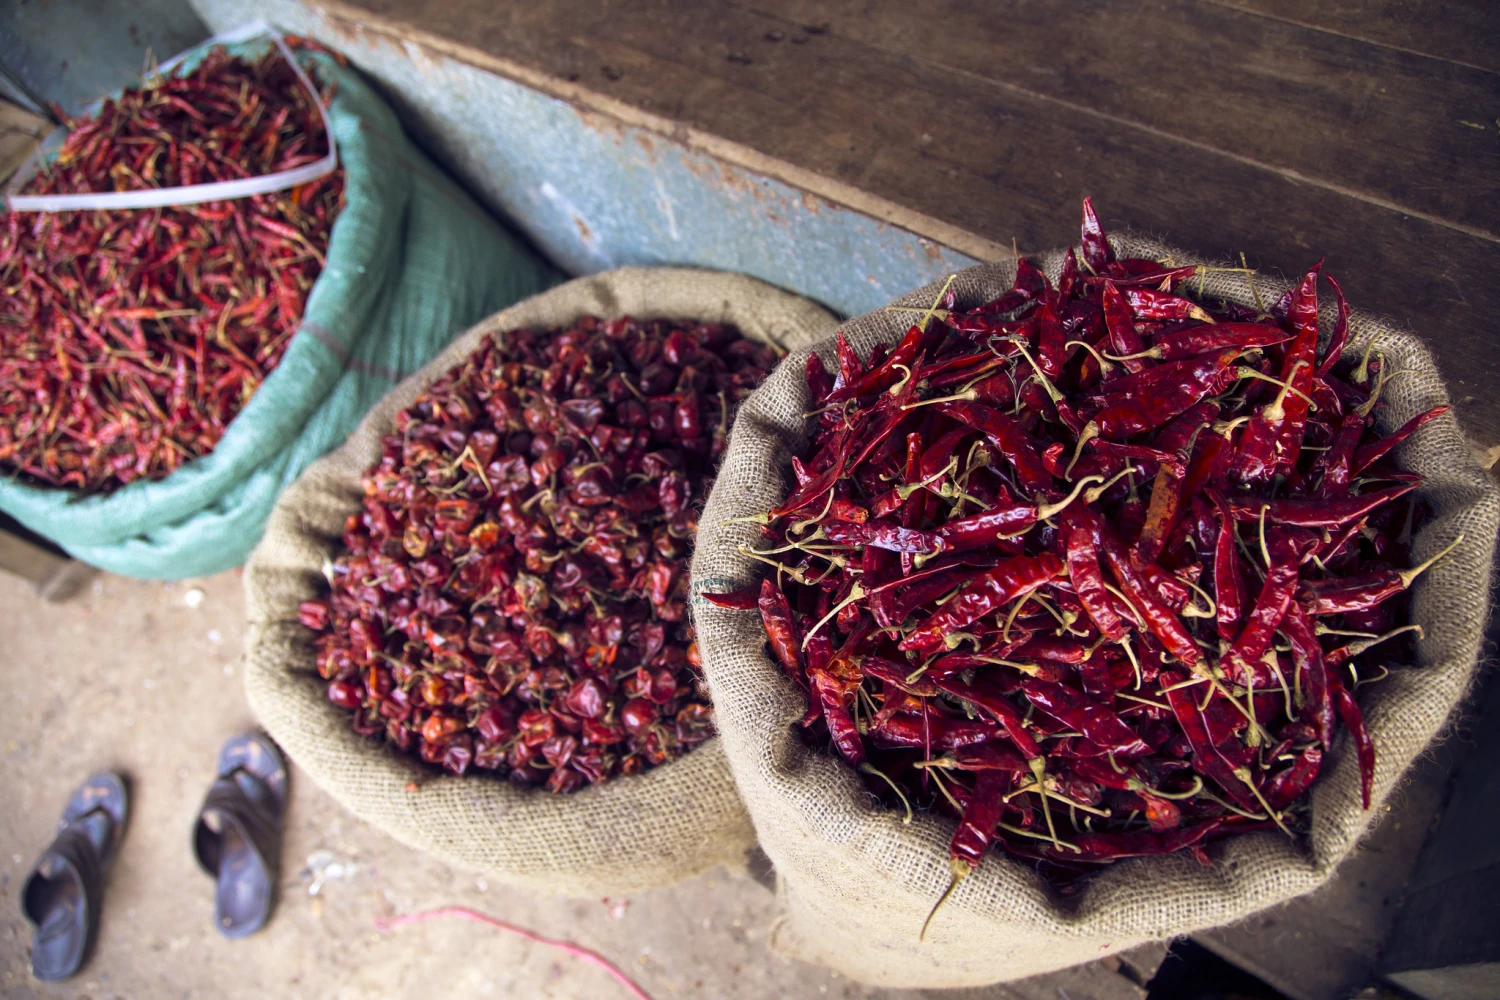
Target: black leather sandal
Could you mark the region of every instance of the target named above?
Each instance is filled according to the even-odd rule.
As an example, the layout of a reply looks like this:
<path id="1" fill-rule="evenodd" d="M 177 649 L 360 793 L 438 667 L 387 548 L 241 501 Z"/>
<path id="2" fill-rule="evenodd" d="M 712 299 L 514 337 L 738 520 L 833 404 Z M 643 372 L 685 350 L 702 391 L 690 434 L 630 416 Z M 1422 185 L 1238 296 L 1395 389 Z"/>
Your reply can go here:
<path id="1" fill-rule="evenodd" d="M 21 891 L 24 916 L 36 926 L 31 955 L 31 971 L 38 980 L 55 981 L 73 976 L 85 962 L 94 944 L 101 910 L 104 877 L 120 842 L 128 813 L 128 793 L 122 777 L 112 772 L 101 772 L 88 778 L 72 795 L 59 822 L 57 835 L 33 868 Z"/>
<path id="2" fill-rule="evenodd" d="M 217 763 L 218 777 L 207 793 L 194 830 L 194 850 L 201 868 L 216 879 L 215 923 L 222 935 L 234 939 L 252 934 L 266 924 L 273 905 L 287 791 L 287 772 L 282 756 L 270 739 L 262 734 L 245 734 L 232 738 L 222 746 Z"/>

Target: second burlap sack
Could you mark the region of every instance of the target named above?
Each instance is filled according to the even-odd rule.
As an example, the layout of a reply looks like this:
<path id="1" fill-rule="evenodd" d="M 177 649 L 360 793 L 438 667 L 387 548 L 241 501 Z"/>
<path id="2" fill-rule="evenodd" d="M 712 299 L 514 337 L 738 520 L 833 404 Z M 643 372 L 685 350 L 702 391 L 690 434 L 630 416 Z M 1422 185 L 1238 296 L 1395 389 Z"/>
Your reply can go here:
<path id="1" fill-rule="evenodd" d="M 805 699 L 766 655 L 764 630 L 756 612 L 721 609 L 695 598 L 694 619 L 725 751 L 764 848 L 777 869 L 784 912 L 771 941 L 784 954 L 831 967 L 858 980 L 890 986 L 961 987 L 1017 979 L 1096 959 L 1138 944 L 1228 923 L 1320 887 L 1353 849 L 1412 760 L 1436 737 L 1470 685 L 1482 637 L 1500 504 L 1494 484 L 1473 462 L 1459 426 L 1451 414 L 1422 427 L 1396 454 L 1402 465 L 1427 477 L 1420 496 L 1435 512 L 1415 536 L 1413 559 L 1425 559 L 1463 532 L 1467 541 L 1414 586 L 1413 616 L 1427 631 L 1418 648 L 1418 663 L 1361 692 L 1361 704 L 1378 752 L 1373 808 L 1361 809 L 1357 764 L 1346 734 L 1339 738 L 1312 794 L 1311 833 L 1303 844 L 1271 832 L 1230 838 L 1208 848 L 1215 864 L 1206 868 L 1186 854 L 1121 861 L 1101 872 L 1069 898 L 1052 893 L 1031 866 L 993 852 L 948 900 L 921 941 L 922 921 L 949 883 L 948 846 L 955 822 L 928 812 L 904 826 L 901 813 L 882 807 L 841 759 L 805 746 L 797 730 Z M 790 355 L 741 409 L 719 477 L 702 518 L 693 568 L 693 592 L 730 590 L 756 581 L 764 568 L 737 552 L 739 544 L 755 542 L 755 527 L 724 522 L 767 510 L 785 498 L 788 462 L 805 444 L 805 412 L 811 409 L 802 352 Z M 1373 337 L 1390 365 L 1410 372 L 1387 385 L 1379 423 L 1385 432 L 1448 398 L 1429 352 L 1415 335 L 1357 311 L 1351 321 L 1349 352 L 1361 352 Z M 959 309 L 983 304 L 1011 287 L 1016 265 L 1010 261 L 965 269 L 954 282 Z M 1275 301 L 1285 282 L 1216 271 L 1205 279 L 1203 293 L 1247 305 Z M 849 321 L 840 328 L 863 357 L 873 345 L 899 340 L 912 314 L 878 311 Z M 1151 240 L 1128 236 L 1111 240 L 1119 255 L 1204 263 Z M 935 284 L 901 299 L 899 305 L 927 307 L 940 290 Z M 1036 260 L 1055 281 L 1063 255 L 1054 251 Z M 832 340 L 816 348 L 832 364 Z"/>
<path id="2" fill-rule="evenodd" d="M 345 518 L 361 507 L 361 474 L 381 457 L 381 437 L 391 432 L 395 416 L 438 377 L 465 358 L 487 337 L 510 329 L 564 327 L 580 316 L 690 319 L 736 325 L 746 336 L 796 351 L 826 336 L 835 320 L 816 304 L 746 277 L 702 270 L 629 268 L 576 280 L 520 302 L 470 329 L 379 403 L 342 447 L 310 466 L 279 502 L 245 571 L 249 624 L 246 646 L 246 689 L 252 709 L 267 731 L 312 779 L 355 815 L 412 847 L 505 881 L 549 893 L 580 896 L 619 895 L 670 883 L 722 864 L 741 865 L 756 836 L 736 793 L 721 740 L 712 739 L 664 766 L 564 795 L 522 788 L 483 773 L 458 777 L 437 773 L 414 758 L 354 733 L 347 713 L 331 704 L 315 668 L 311 633 L 296 621 L 299 602 L 326 594 L 323 566 L 338 555 Z"/>

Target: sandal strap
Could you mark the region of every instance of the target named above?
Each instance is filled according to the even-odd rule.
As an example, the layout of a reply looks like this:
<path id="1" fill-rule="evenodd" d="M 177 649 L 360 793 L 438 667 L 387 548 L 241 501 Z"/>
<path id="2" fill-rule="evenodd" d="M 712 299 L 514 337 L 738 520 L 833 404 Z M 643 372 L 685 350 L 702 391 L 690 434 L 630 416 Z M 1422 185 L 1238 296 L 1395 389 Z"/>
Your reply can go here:
<path id="1" fill-rule="evenodd" d="M 271 862 L 277 857 L 281 828 L 280 803 L 261 779 L 247 771 L 240 769 L 216 780 L 206 794 L 194 831 L 194 850 L 199 865 L 211 876 L 218 878 L 224 829 L 231 826 L 247 841 L 268 871 L 273 870 Z M 216 833 L 204 822 L 207 813 L 217 813 L 222 832 Z"/>
<path id="2" fill-rule="evenodd" d="M 32 888 L 37 881 L 65 879 L 76 882 L 85 901 L 88 924 L 91 928 L 98 922 L 104 865 L 97 846 L 89 836 L 81 821 L 75 821 L 60 832 L 35 865 L 22 890 L 23 912 L 32 923 L 40 926 L 47 915 L 33 912 Z M 49 876 L 43 874 L 44 867 L 60 867 L 60 870 Z"/>

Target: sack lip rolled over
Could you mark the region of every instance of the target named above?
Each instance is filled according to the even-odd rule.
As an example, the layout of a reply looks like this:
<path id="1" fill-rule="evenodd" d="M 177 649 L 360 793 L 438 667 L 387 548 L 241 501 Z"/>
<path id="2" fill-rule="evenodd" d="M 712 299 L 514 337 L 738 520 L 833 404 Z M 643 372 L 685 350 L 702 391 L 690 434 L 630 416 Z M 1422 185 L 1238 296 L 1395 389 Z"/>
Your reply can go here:
<path id="1" fill-rule="evenodd" d="M 816 304 L 746 276 L 684 268 L 625 268 L 568 282 L 505 309 L 469 329 L 372 408 L 343 446 L 318 460 L 283 494 L 245 571 L 248 622 L 245 686 L 253 710 L 266 729 L 315 782 L 356 815 L 415 848 L 539 891 L 578 896 L 625 893 L 660 886 L 722 864 L 740 865 L 755 840 L 717 736 L 667 765 L 562 796 L 516 787 L 494 776 L 437 774 L 412 757 L 360 736 L 351 729 L 347 713 L 328 702 L 313 663 L 311 635 L 296 622 L 299 603 L 323 594 L 322 567 L 340 550 L 344 519 L 361 505 L 360 475 L 380 458 L 382 438 L 421 392 L 498 331 L 563 327 L 584 314 L 734 323 L 746 336 L 794 349 L 823 337 L 834 324 L 832 315 Z"/>
<path id="2" fill-rule="evenodd" d="M 760 616 L 694 600 L 693 609 L 705 672 L 716 695 L 720 733 L 743 798 L 780 877 L 788 911 L 772 942 L 784 952 L 880 985 L 956 987 L 1020 978 L 1104 956 L 1140 943 L 1228 923 L 1321 886 L 1378 815 L 1403 771 L 1441 730 L 1471 683 L 1482 634 L 1500 504 L 1494 483 L 1474 463 L 1451 412 L 1423 427 L 1395 453 L 1402 464 L 1429 477 L 1420 493 L 1435 512 L 1415 538 L 1414 559 L 1431 555 L 1462 531 L 1467 542 L 1413 587 L 1413 615 L 1427 630 L 1415 665 L 1360 693 L 1365 718 L 1379 751 L 1374 803 L 1367 813 L 1360 807 L 1358 769 L 1351 744 L 1339 739 L 1313 792 L 1311 834 L 1300 844 L 1275 831 L 1241 834 L 1210 845 L 1211 869 L 1185 855 L 1124 859 L 1091 876 L 1076 895 L 1062 897 L 1048 888 L 1030 865 L 994 852 L 957 889 L 919 943 L 921 923 L 950 880 L 947 845 L 956 821 L 928 812 L 903 825 L 901 812 L 878 804 L 843 760 L 804 745 L 796 731 L 806 698 L 765 654 Z M 692 569 L 693 592 L 731 590 L 757 582 L 766 568 L 736 551 L 757 538 L 756 526 L 723 522 L 768 510 L 785 498 L 789 459 L 806 444 L 808 399 L 803 351 L 790 355 L 743 406 L 703 516 Z M 1416 371 L 1387 385 L 1379 424 L 1387 430 L 1448 399 L 1430 354 L 1415 335 L 1369 313 L 1353 312 L 1347 352 L 1359 352 L 1375 336 L 1392 365 Z M 1204 294 L 1270 306 L 1289 284 L 1272 276 L 1210 271 L 1202 278 Z M 975 307 L 1009 289 L 1016 269 L 1012 260 L 959 271 L 954 286 L 961 306 Z M 840 326 L 862 357 L 877 343 L 894 343 L 909 327 L 913 314 L 876 311 Z M 1133 233 L 1112 236 L 1117 254 L 1202 264 L 1208 262 Z M 937 281 L 894 304 L 927 308 L 943 286 Z M 1056 250 L 1030 257 L 1055 281 L 1064 253 Z M 833 361 L 832 336 L 812 349 Z M 1326 301 L 1319 317 L 1330 330 L 1335 308 Z"/>

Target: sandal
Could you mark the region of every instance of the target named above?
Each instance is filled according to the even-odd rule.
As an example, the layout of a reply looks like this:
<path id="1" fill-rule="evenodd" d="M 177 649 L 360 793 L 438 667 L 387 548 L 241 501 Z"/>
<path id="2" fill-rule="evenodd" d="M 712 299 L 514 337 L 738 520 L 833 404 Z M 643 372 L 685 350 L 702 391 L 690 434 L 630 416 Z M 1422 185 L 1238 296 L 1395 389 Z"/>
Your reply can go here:
<path id="1" fill-rule="evenodd" d="M 287 788 L 287 773 L 283 757 L 269 738 L 260 734 L 243 734 L 232 738 L 222 746 L 217 763 L 217 778 L 205 797 L 194 831 L 194 849 L 199 865 L 216 880 L 215 923 L 221 934 L 234 940 L 255 932 L 265 925 L 273 905 Z"/>
<path id="2" fill-rule="evenodd" d="M 38 980 L 53 981 L 69 978 L 80 969 L 92 949 L 100 916 L 104 877 L 122 836 L 129 806 L 126 786 L 120 775 L 102 771 L 88 778 L 72 795 L 59 822 L 57 835 L 38 861 L 21 889 L 24 916 L 36 927 L 31 954 L 31 972 Z"/>

